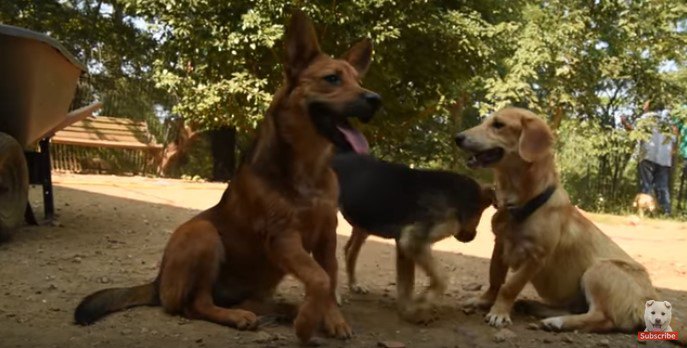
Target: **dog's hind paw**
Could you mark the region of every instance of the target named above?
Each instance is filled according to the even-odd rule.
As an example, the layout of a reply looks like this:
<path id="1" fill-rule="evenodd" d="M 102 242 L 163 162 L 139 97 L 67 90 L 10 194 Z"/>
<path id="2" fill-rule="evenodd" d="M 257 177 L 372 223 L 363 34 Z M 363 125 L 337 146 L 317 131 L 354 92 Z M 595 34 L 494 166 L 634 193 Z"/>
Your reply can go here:
<path id="1" fill-rule="evenodd" d="M 564 322 L 563 317 L 549 317 L 551 318 L 547 318 L 540 321 L 542 328 L 553 331 L 558 331 L 562 329 Z"/>
<path id="2" fill-rule="evenodd" d="M 349 287 L 349 291 L 356 294 L 368 294 L 369 292 L 370 291 L 366 288 L 360 285 L 356 284 L 350 284 Z"/>
<path id="3" fill-rule="evenodd" d="M 253 312 L 237 309 L 232 310 L 232 315 L 230 319 L 234 327 L 240 330 L 252 330 L 256 329 L 259 323 L 257 316 Z"/>

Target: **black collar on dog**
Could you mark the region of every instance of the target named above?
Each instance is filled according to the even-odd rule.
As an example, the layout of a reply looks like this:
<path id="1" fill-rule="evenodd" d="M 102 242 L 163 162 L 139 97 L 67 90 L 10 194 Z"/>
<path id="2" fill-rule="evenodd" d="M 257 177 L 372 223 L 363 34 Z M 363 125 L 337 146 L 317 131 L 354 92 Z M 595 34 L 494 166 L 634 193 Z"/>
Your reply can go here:
<path id="1" fill-rule="evenodd" d="M 555 191 L 557 186 L 551 185 L 544 191 L 530 200 L 521 207 L 511 206 L 506 207 L 512 219 L 519 223 L 524 221 L 539 208 L 546 203 Z"/>

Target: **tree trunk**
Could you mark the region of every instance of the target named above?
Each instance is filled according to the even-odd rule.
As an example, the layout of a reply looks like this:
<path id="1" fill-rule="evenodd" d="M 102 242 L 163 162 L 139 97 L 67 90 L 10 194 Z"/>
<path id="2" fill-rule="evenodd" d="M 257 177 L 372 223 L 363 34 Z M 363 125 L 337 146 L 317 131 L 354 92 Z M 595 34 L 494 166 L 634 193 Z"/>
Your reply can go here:
<path id="1" fill-rule="evenodd" d="M 169 134 L 166 140 L 167 144 L 161 154 L 161 157 L 159 161 L 158 174 L 162 176 L 177 176 L 180 167 L 188 161 L 188 153 L 192 144 L 202 132 L 194 131 L 185 123 L 183 119 L 169 120 L 167 126 Z"/>
<path id="2" fill-rule="evenodd" d="M 551 124 L 551 128 L 555 131 L 558 129 L 562 121 L 564 116 L 564 112 L 563 108 L 559 105 L 554 106 L 553 118 Z"/>
<path id="3" fill-rule="evenodd" d="M 449 106 L 449 111 L 452 124 L 454 131 L 458 132 L 463 130 L 463 114 L 467 105 L 468 105 L 469 98 L 468 93 L 462 92 L 452 105 Z M 456 171 L 463 166 L 461 164 L 463 159 L 463 158 L 459 149 L 457 146 L 450 146 L 453 150 L 452 162 L 451 166 L 452 170 Z"/>
<path id="4" fill-rule="evenodd" d="M 213 168 L 212 181 L 226 182 L 232 179 L 236 165 L 236 128 L 232 127 L 226 127 L 210 131 L 209 135 L 211 147 L 211 151 L 213 160 Z"/>

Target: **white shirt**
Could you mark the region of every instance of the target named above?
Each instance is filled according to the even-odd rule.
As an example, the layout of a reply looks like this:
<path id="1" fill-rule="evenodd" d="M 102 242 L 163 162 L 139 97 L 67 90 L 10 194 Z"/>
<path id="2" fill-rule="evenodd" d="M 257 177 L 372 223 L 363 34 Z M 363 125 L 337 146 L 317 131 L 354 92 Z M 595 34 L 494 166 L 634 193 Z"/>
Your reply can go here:
<path id="1" fill-rule="evenodd" d="M 672 154 L 675 137 L 664 134 L 661 130 L 661 125 L 666 126 L 671 124 L 666 110 L 661 113 L 651 112 L 643 114 L 638 120 L 638 126 L 643 124 L 647 127 L 651 127 L 651 136 L 648 140 L 640 142 L 640 159 L 650 161 L 660 165 L 670 167 L 672 162 Z M 667 131 L 672 131 L 669 126 Z"/>

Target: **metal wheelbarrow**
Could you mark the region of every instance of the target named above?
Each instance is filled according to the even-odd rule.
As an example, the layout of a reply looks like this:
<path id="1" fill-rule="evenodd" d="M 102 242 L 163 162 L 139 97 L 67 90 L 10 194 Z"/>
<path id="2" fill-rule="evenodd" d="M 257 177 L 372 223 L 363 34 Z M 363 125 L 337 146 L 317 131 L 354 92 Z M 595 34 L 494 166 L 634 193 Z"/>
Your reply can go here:
<path id="1" fill-rule="evenodd" d="M 25 220 L 30 223 L 37 224 L 28 200 L 29 184 L 41 184 L 43 188 L 45 219 L 51 219 L 54 214 L 50 157 L 50 137 L 57 131 L 89 116 L 101 107 L 101 103 L 97 102 L 80 109 L 69 112 L 69 106 L 75 95 L 78 80 L 82 72 L 86 72 L 86 67 L 79 62 L 58 42 L 48 36 L 22 28 L 6 25 L 0 25 L 0 97 L 0 233 L 16 228 Z"/>

